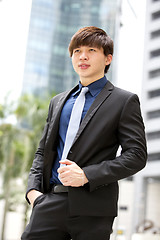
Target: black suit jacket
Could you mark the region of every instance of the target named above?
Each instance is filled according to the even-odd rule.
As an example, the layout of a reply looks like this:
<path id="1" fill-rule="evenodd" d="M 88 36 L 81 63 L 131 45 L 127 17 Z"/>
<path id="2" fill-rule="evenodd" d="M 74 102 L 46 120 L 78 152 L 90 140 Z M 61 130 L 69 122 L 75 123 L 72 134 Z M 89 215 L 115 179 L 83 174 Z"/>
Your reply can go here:
<path id="1" fill-rule="evenodd" d="M 131 176 L 140 170 L 145 166 L 147 157 L 146 144 L 143 121 L 141 115 L 140 106 L 138 97 L 134 94 L 115 87 L 108 81 L 89 109 L 82 122 L 73 144 L 68 154 L 68 159 L 76 162 L 84 171 L 89 181 L 89 183 L 82 187 L 69 187 L 68 200 L 69 198 L 69 207 L 71 215 L 106 216 L 117 216 L 118 180 Z M 65 102 L 72 91 L 76 90 L 78 86 L 69 91 L 58 95 L 53 98 L 50 103 L 46 125 L 30 171 L 27 192 L 32 189 L 36 189 L 45 193 L 49 192 L 50 186 L 49 181 L 53 164 L 56 158 L 60 114 Z M 115 156 L 120 145 L 122 149 L 120 156 Z"/>

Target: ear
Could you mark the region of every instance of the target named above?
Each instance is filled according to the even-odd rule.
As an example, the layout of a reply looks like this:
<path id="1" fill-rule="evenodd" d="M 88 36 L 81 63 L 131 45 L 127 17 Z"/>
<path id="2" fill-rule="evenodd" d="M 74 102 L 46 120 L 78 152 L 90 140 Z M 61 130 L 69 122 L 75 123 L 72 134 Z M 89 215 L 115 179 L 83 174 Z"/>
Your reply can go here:
<path id="1" fill-rule="evenodd" d="M 106 65 L 109 65 L 111 63 L 112 59 L 112 55 L 110 54 L 109 53 L 106 57 Z"/>

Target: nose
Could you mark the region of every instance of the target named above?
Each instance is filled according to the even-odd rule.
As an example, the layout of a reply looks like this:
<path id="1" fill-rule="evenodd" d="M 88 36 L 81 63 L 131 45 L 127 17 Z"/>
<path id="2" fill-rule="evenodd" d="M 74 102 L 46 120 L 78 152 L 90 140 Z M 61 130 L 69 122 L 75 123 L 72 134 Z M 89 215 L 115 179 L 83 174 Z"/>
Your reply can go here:
<path id="1" fill-rule="evenodd" d="M 88 56 L 86 51 L 82 51 L 80 55 L 80 60 L 88 60 Z"/>

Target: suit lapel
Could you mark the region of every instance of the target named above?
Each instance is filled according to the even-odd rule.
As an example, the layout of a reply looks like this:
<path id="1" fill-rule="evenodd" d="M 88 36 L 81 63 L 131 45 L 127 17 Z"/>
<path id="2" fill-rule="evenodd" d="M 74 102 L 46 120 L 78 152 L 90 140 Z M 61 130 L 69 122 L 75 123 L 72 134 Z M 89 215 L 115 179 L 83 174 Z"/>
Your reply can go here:
<path id="1" fill-rule="evenodd" d="M 77 86 L 73 88 L 69 91 L 65 92 L 64 92 L 62 96 L 61 96 L 56 104 L 56 106 L 53 113 L 52 117 L 51 122 L 53 122 L 53 123 L 57 121 L 57 117 L 58 119 L 58 121 L 63 107 L 68 97 L 71 93 L 77 89 Z"/>
<path id="2" fill-rule="evenodd" d="M 62 109 L 69 95 L 74 91 L 76 91 L 77 87 L 77 86 L 73 88 L 70 91 L 64 92 L 58 100 L 56 104 L 55 108 L 51 117 L 51 120 L 49 126 L 46 142 L 50 145 L 51 143 L 51 145 L 57 141 L 54 140 L 56 140 L 58 132 L 59 126 L 58 128 L 59 122 L 59 121 Z"/>
<path id="3" fill-rule="evenodd" d="M 108 98 L 112 91 L 114 87 L 109 81 L 108 81 L 102 90 L 96 98 L 95 100 L 89 109 L 84 118 L 81 124 L 74 140 L 73 145 L 76 142 L 80 135 L 87 125 L 91 119 L 98 110 L 102 103 Z"/>
<path id="4" fill-rule="evenodd" d="M 52 143 L 56 143 L 57 136 L 59 127 L 58 128 L 59 122 L 59 121 L 62 109 L 69 95 L 74 91 L 76 91 L 77 87 L 77 86 L 66 92 L 65 92 L 59 99 L 56 104 L 56 106 L 53 113 L 48 131 L 47 138 L 47 140 L 46 138 L 48 144 L 54 147 Z M 108 81 L 104 88 L 102 90 L 96 98 L 86 114 L 81 124 L 74 140 L 73 144 L 76 142 L 80 135 L 87 125 L 91 119 L 98 110 L 102 103 L 108 98 L 112 91 L 114 87 L 109 81 Z"/>

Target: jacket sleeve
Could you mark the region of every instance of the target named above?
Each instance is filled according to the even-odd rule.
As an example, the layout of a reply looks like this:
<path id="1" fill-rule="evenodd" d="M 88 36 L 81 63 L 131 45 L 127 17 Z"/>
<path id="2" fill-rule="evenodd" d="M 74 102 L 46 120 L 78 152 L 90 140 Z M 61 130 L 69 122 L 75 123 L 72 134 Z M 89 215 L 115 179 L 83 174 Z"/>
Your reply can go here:
<path id="1" fill-rule="evenodd" d="M 51 101 L 49 106 L 48 115 L 41 139 L 39 143 L 39 146 L 35 154 L 35 157 L 33 161 L 32 167 L 31 167 L 28 179 L 28 185 L 26 195 L 26 200 L 30 203 L 28 198 L 27 197 L 28 192 L 34 189 L 38 191 L 42 191 L 42 182 L 43 170 L 44 152 L 45 144 L 48 131 L 50 119 L 51 119 L 52 109 L 52 101 Z"/>
<path id="2" fill-rule="evenodd" d="M 146 141 L 145 137 L 144 126 L 141 114 L 139 101 L 138 96 L 134 94 L 129 97 L 123 107 L 119 121 L 117 132 L 119 144 L 122 149 L 121 154 L 114 159 L 107 159 L 100 163 L 88 166 L 83 168 L 84 171 L 89 181 L 89 185 L 90 191 L 92 191 L 109 184 L 130 176 L 136 173 L 146 166 L 146 162 L 147 156 Z"/>

